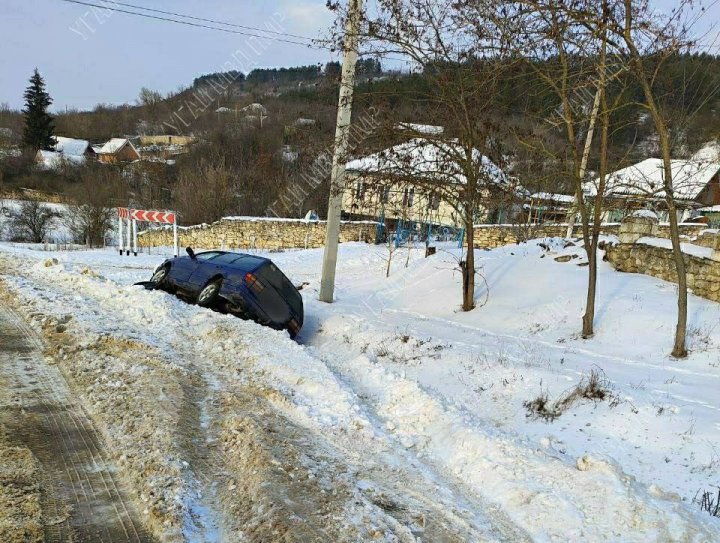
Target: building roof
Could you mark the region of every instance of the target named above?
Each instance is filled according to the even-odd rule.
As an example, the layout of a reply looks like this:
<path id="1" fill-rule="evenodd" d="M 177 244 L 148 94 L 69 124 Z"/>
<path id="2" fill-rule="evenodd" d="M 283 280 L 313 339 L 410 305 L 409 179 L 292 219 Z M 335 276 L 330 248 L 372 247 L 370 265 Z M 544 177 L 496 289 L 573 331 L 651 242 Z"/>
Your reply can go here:
<path id="1" fill-rule="evenodd" d="M 317 121 L 315 119 L 309 118 L 304 118 L 300 117 L 295 120 L 293 124 L 295 126 L 308 126 L 315 125 Z"/>
<path id="2" fill-rule="evenodd" d="M 132 144 L 128 139 L 124 138 L 113 138 L 105 143 L 102 147 L 98 152 L 100 154 L 114 154 L 118 152 L 122 149 L 127 145 L 129 145 L 137 152 Z"/>
<path id="3" fill-rule="evenodd" d="M 247 106 L 243 107 L 240 111 L 257 115 L 267 115 L 268 111 L 262 104 L 258 103 L 252 103 Z"/>
<path id="4" fill-rule="evenodd" d="M 442 126 L 419 124 L 415 123 L 401 122 L 396 125 L 396 129 L 404 131 L 414 132 L 418 134 L 429 135 L 439 135 L 444 133 L 444 127 Z"/>
<path id="5" fill-rule="evenodd" d="M 605 196 L 621 195 L 665 198 L 663 160 L 655 158 L 650 158 L 614 172 L 607 177 L 606 181 Z M 708 153 L 706 160 L 703 155 L 697 154 L 689 160 L 672 160 L 671 165 L 675 195 L 677 199 L 692 201 L 697 198 L 710 181 L 720 170 L 720 161 Z M 597 196 L 598 178 L 585 184 L 584 190 L 589 196 Z"/>
<path id="6" fill-rule="evenodd" d="M 445 140 L 439 141 L 420 138 L 414 138 L 408 141 L 374 154 L 350 161 L 346 165 L 346 170 L 359 173 L 374 174 L 386 174 L 392 176 L 397 176 L 436 179 L 444 179 L 450 182 L 464 184 L 467 180 L 461 168 L 452 158 L 463 154 L 463 148 L 454 140 Z M 473 149 L 473 159 L 485 172 L 495 184 L 509 186 L 510 182 L 505 173 L 487 157 L 482 155 L 479 150 Z"/>
<path id="7" fill-rule="evenodd" d="M 73 165 L 81 165 L 85 163 L 85 157 L 82 155 L 68 155 L 55 151 L 38 150 L 35 160 L 39 167 L 46 170 L 52 170 L 57 169 L 66 164 Z"/>
<path id="8" fill-rule="evenodd" d="M 80 139 L 77 139 L 59 136 L 54 136 L 53 139 L 55 140 L 54 151 L 61 153 L 66 156 L 83 156 L 91 147 L 89 141 Z"/>
<path id="9" fill-rule="evenodd" d="M 567 203 L 569 204 L 574 202 L 575 198 L 573 195 L 569 195 L 556 193 L 542 192 L 538 192 L 529 195 L 528 198 L 535 200 L 539 200 L 550 201 L 560 203 Z"/>

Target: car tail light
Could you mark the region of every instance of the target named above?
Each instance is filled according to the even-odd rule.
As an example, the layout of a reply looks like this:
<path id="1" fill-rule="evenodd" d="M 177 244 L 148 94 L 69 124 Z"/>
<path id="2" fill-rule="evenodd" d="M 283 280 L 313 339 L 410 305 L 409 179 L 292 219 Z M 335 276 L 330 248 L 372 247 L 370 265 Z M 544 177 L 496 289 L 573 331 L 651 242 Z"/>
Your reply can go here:
<path id="1" fill-rule="evenodd" d="M 301 327 L 296 319 L 292 319 L 288 324 L 288 328 L 292 335 L 294 336 L 298 334 L 300 330 Z"/>
<path id="2" fill-rule="evenodd" d="M 265 287 L 262 282 L 258 280 L 258 279 L 255 275 L 251 273 L 247 273 L 245 276 L 245 282 L 248 287 L 255 293 L 259 293 L 263 291 Z"/>

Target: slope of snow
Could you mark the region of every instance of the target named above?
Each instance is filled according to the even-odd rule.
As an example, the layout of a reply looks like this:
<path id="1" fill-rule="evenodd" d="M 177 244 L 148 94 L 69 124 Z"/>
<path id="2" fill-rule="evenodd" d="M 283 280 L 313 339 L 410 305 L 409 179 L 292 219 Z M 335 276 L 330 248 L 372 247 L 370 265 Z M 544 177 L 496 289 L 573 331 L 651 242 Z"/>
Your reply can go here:
<path id="1" fill-rule="evenodd" d="M 335 304 L 317 302 L 318 272 L 323 250 L 293 251 L 268 254 L 296 284 L 309 283 L 302 291 L 307 321 L 297 344 L 280 332 L 189 306 L 161 292 L 146 292 L 129 284 L 148 277 L 163 256 L 120 257 L 110 250 L 47 253 L 0 243 L 0 252 L 10 259 L 29 262 L 21 276 L 6 278 L 16 290 L 60 312 L 71 312 L 86 329 L 138 339 L 171 353 L 187 342 L 204 346 L 212 363 L 222 365 L 230 379 L 241 352 L 256 360 L 256 377 L 283 394 L 285 414 L 298 424 L 324 436 L 359 466 L 380 465 L 386 477 L 399 467 L 438 487 L 435 497 L 469 522 L 477 539 L 490 539 L 486 527 L 506 524 L 525 534 L 496 539 L 551 541 L 720 540 L 720 524 L 690 502 L 698 490 L 712 490 L 717 484 L 720 397 L 718 305 L 690 295 L 690 357 L 682 362 L 669 358 L 674 324 L 674 285 L 650 277 L 617 273 L 606 263 L 600 265 L 595 338 L 585 341 L 578 336 L 586 275 L 582 248 L 554 239 L 545 241 L 548 251 L 535 242 L 476 253 L 483 279 L 478 279 L 477 308 L 468 314 L 460 311 L 459 251 L 450 244 L 426 260 L 420 248 L 395 253 L 389 278 L 384 277 L 385 249 L 356 243 L 341 244 Z M 613 401 L 579 401 L 551 422 L 529 418 L 523 404 L 543 393 L 557 399 L 593 369 L 603 370 Z M 379 484 L 359 477 L 354 482 L 360 494 Z M 555 255 L 579 255 L 566 263 L 555 262 Z M 42 262 L 52 255 L 60 264 L 47 267 Z"/>
<path id="2" fill-rule="evenodd" d="M 710 259 L 713 249 L 710 247 L 701 246 L 690 243 L 682 243 L 680 244 L 682 252 L 696 257 Z M 643 237 L 636 242 L 646 245 L 668 249 L 672 249 L 672 241 L 665 238 Z"/>

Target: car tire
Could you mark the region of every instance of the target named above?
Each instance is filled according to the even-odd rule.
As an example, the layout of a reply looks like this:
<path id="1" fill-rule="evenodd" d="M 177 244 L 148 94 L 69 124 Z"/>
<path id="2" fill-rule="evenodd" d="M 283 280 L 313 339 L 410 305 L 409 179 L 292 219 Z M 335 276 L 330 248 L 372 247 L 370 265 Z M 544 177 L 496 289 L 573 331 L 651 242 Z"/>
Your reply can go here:
<path id="1" fill-rule="evenodd" d="M 169 266 L 166 265 L 156 270 L 151 278 L 150 282 L 158 289 L 164 289 L 167 285 L 167 278 L 169 274 Z"/>
<path id="2" fill-rule="evenodd" d="M 204 307 L 210 307 L 214 305 L 218 298 L 222 283 L 222 280 L 218 279 L 207 283 L 199 293 L 197 297 L 197 305 Z"/>

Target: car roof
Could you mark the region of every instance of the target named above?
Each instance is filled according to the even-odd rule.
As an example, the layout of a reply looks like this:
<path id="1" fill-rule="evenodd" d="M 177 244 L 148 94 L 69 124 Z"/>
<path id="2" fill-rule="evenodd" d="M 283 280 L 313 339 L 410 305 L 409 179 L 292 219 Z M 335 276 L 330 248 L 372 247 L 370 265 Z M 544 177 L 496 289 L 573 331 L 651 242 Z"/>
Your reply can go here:
<path id="1" fill-rule="evenodd" d="M 238 258 L 231 262 L 221 262 L 222 265 L 246 270 L 250 271 L 255 270 L 267 263 L 271 262 L 271 260 L 267 258 L 255 255 L 228 251 L 215 250 L 213 251 L 205 251 L 196 254 L 219 253 L 218 256 L 210 258 L 208 262 L 216 261 L 220 256 L 229 255 L 235 256 Z"/>

